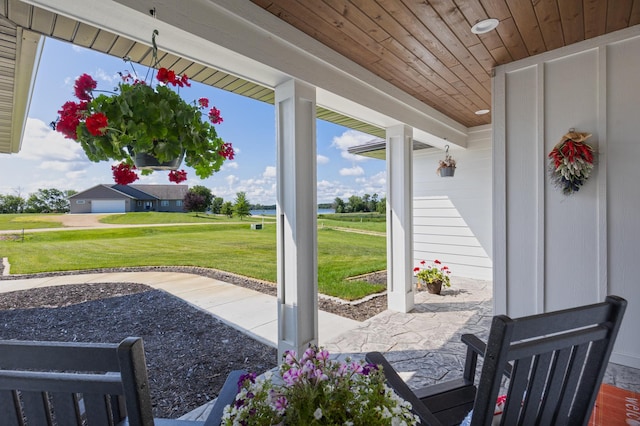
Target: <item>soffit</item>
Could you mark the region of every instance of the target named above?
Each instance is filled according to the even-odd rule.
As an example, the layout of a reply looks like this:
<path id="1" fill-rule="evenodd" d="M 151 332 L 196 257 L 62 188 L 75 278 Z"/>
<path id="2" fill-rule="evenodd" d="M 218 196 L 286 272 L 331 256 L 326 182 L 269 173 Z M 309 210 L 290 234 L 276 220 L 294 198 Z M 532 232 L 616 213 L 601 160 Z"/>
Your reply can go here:
<path id="1" fill-rule="evenodd" d="M 467 127 L 491 123 L 491 115 L 476 115 L 475 111 L 491 108 L 491 74 L 494 67 L 635 25 L 640 24 L 640 0 L 375 0 L 251 0 L 257 5 L 421 101 Z M 473 24 L 489 17 L 500 20 L 497 30 L 476 36 L 469 30 Z"/>

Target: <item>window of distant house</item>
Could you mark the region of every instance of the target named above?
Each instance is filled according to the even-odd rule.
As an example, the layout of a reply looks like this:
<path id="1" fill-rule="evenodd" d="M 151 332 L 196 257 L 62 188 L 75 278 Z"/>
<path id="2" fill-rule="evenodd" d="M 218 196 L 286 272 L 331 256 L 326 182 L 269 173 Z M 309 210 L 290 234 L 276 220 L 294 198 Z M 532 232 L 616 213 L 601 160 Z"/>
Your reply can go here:
<path id="1" fill-rule="evenodd" d="M 76 204 L 85 204 L 85 200 L 76 200 Z"/>
<path id="2" fill-rule="evenodd" d="M 176 206 L 182 206 L 182 200 L 177 200 L 176 202 Z"/>
<path id="3" fill-rule="evenodd" d="M 169 206 L 169 201 L 167 200 L 162 200 L 161 202 L 161 206 L 165 206 L 163 207 Z"/>
<path id="4" fill-rule="evenodd" d="M 137 206 L 142 206 L 142 201 L 137 201 Z"/>

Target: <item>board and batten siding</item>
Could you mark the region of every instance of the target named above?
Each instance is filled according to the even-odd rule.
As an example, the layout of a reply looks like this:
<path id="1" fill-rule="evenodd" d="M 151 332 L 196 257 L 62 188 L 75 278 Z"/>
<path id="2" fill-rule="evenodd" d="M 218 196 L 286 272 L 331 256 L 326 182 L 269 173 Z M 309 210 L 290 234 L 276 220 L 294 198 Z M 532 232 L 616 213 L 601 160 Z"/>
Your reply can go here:
<path id="1" fill-rule="evenodd" d="M 609 293 L 624 297 L 629 303 L 612 357 L 613 362 L 640 368 L 640 339 L 636 328 L 640 321 L 640 214 L 640 107 L 640 26 L 636 26 L 498 67 L 493 81 L 494 187 L 494 311 L 516 317 L 599 302 Z M 594 135 L 588 141 L 597 152 L 595 168 L 590 178 L 578 192 L 565 197 L 549 178 L 547 154 L 571 128 Z"/>
<path id="2" fill-rule="evenodd" d="M 449 153 L 458 162 L 454 177 L 440 177 L 436 172 L 439 160 L 444 158 L 445 152 L 435 149 L 430 149 L 414 151 L 414 197 L 413 201 L 414 261 L 416 265 L 422 260 L 429 262 L 437 259 L 450 267 L 453 276 L 459 276 L 485 280 L 492 280 L 492 202 L 491 131 L 488 125 L 471 129 L 466 149 L 450 149 Z"/>

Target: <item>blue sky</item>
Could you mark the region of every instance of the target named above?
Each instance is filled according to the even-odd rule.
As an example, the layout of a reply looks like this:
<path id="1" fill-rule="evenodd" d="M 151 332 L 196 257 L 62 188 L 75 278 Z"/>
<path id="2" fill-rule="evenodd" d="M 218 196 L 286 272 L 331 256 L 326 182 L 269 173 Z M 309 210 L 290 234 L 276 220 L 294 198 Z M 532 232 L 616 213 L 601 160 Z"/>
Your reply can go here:
<path id="1" fill-rule="evenodd" d="M 20 154 L 0 154 L 0 194 L 20 195 L 24 197 L 40 188 L 71 189 L 81 191 L 96 185 L 113 183 L 109 162 L 92 163 L 86 157 L 79 144 L 50 129 L 49 123 L 56 119 L 58 110 L 67 100 L 73 100 L 73 85 L 76 77 L 86 72 L 98 81 L 98 89 L 110 89 L 116 86 L 119 79 L 117 72 L 130 70 L 130 65 L 122 60 L 65 43 L 47 39 L 37 75 Z M 180 88 L 181 96 L 188 101 L 204 97 L 221 110 L 224 122 L 216 127 L 218 133 L 225 141 L 232 142 L 236 152 L 235 160 L 226 162 L 220 172 L 205 180 L 198 179 L 192 169 L 186 168 L 189 178 L 185 183 L 190 186 L 201 185 L 210 188 L 215 195 L 232 201 L 238 191 L 245 191 L 251 203 L 272 204 L 276 203 L 275 172 L 275 117 L 272 105 L 192 82 L 192 88 Z M 318 182 L 318 203 L 332 202 L 337 196 L 346 200 L 350 195 L 377 194 L 381 197 L 385 194 L 386 177 L 384 161 L 348 154 L 347 147 L 370 141 L 373 137 L 344 127 L 317 120 Z M 149 176 L 142 176 L 135 184 L 168 184 L 167 172 L 155 172 Z M 141 77 L 145 75 L 147 67 L 137 66 L 136 70 Z"/>

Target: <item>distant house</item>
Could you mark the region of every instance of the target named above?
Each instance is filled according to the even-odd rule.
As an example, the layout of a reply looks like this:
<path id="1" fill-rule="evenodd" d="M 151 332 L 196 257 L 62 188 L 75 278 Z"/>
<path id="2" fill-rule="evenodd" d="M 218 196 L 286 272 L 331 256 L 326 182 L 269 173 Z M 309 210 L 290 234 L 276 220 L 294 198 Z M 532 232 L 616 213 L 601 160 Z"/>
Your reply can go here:
<path id="1" fill-rule="evenodd" d="M 135 185 L 101 184 L 76 194 L 69 197 L 70 205 L 70 213 L 116 213 L 149 211 L 170 212 L 183 212 L 183 200 L 188 191 L 188 185 Z"/>

